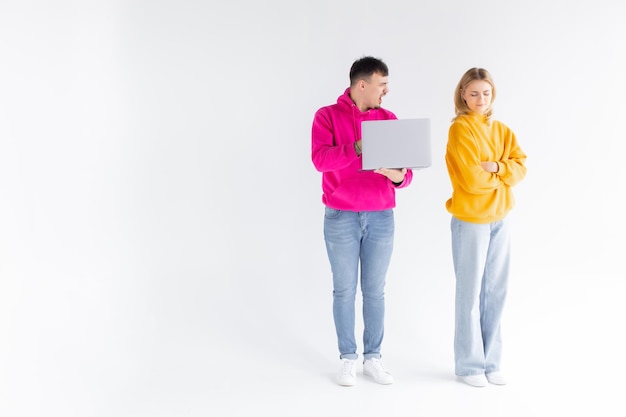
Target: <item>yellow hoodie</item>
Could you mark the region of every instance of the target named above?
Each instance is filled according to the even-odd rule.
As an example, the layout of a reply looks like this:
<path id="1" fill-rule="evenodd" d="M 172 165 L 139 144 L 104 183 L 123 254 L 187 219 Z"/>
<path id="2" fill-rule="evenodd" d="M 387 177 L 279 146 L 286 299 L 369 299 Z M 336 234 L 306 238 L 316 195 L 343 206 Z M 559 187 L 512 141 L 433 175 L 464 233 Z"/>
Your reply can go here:
<path id="1" fill-rule="evenodd" d="M 485 116 L 475 114 L 458 116 L 450 126 L 445 159 L 453 191 L 451 198 L 446 201 L 446 208 L 452 215 L 461 220 L 474 223 L 490 223 L 503 219 L 514 206 L 514 198 L 511 188 L 526 176 L 526 155 L 518 145 L 515 135 L 508 126 L 498 121 L 489 122 Z M 481 162 L 496 161 L 499 167 L 498 173 L 489 173 L 482 168 Z"/>

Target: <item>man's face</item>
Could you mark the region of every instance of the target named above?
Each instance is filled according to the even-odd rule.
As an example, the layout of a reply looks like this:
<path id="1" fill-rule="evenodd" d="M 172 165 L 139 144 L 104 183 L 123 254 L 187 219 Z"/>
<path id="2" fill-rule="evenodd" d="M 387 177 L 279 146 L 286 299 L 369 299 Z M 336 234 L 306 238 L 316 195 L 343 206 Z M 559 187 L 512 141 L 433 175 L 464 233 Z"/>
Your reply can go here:
<path id="1" fill-rule="evenodd" d="M 364 81 L 364 92 L 363 90 L 364 106 L 367 108 L 379 108 L 382 103 L 382 98 L 388 93 L 388 77 L 375 72 L 368 80 Z"/>

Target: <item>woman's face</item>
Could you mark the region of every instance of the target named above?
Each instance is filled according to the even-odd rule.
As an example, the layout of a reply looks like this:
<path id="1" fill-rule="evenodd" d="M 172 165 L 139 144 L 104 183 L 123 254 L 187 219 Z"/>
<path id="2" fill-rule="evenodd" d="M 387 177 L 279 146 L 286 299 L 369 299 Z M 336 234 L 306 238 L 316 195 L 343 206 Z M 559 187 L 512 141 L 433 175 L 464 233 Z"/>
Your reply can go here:
<path id="1" fill-rule="evenodd" d="M 477 114 L 482 115 L 489 109 L 492 98 L 492 87 L 487 81 L 481 80 L 474 80 L 468 84 L 466 88 L 462 92 L 462 96 L 471 111 Z"/>

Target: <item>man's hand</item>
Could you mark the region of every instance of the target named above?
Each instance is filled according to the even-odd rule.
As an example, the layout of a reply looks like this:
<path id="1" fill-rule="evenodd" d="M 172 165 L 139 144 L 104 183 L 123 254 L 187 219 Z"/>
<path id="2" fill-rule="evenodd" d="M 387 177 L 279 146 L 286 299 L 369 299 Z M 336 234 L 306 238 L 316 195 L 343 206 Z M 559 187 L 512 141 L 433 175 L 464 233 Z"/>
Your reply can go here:
<path id="1" fill-rule="evenodd" d="M 403 183 L 404 179 L 407 169 L 405 168 L 399 169 L 395 169 L 381 168 L 373 171 L 377 173 L 385 176 L 395 183 Z"/>

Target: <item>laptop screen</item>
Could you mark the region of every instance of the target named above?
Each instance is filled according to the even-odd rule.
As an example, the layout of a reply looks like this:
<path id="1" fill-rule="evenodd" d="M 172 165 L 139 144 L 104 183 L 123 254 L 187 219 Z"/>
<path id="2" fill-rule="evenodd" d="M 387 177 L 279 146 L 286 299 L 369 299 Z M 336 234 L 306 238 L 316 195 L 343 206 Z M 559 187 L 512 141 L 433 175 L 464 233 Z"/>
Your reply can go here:
<path id="1" fill-rule="evenodd" d="M 362 170 L 372 170 L 380 168 L 406 168 L 415 169 L 431 167 L 431 159 L 430 118 L 417 118 L 415 119 L 403 119 L 362 121 Z"/>

